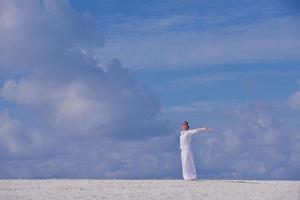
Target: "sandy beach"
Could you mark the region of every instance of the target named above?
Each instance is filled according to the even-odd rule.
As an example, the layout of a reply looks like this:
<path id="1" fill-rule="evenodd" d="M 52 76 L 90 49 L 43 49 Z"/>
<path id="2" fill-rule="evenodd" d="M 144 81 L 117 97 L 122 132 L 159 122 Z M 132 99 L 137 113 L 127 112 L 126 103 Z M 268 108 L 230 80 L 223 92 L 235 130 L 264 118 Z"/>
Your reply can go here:
<path id="1" fill-rule="evenodd" d="M 13 200 L 20 199 L 24 200 L 47 199 L 60 199 L 64 200 L 71 199 L 80 199 L 84 200 L 93 199 L 107 199 L 116 200 L 137 199 L 141 200 L 146 199 L 203 199 L 209 200 L 212 199 L 251 200 L 255 199 L 278 200 L 300 200 L 300 181 L 266 181 L 226 180 L 198 180 L 194 181 L 174 180 L 85 180 L 60 179 L 32 180 L 25 180 L 19 179 L 17 180 L 0 180 L 0 200 Z"/>

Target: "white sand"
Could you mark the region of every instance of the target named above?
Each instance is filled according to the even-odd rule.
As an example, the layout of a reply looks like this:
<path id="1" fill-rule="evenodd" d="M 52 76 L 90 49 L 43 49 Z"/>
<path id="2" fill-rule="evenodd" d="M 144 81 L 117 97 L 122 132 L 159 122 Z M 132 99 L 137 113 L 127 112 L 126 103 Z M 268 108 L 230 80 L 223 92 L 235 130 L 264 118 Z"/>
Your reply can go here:
<path id="1" fill-rule="evenodd" d="M 195 181 L 173 180 L 63 180 L 49 179 L 51 180 L 0 180 L 0 200 L 14 200 L 19 199 L 26 200 L 63 199 L 61 200 L 76 199 L 88 200 L 93 199 L 109 199 L 114 200 L 123 199 L 121 200 L 134 199 L 140 200 L 147 199 L 173 199 L 197 199 L 203 199 L 208 200 L 213 199 L 248 200 L 261 199 L 270 200 L 300 200 L 300 181 L 256 181 L 222 180 L 199 180 Z"/>

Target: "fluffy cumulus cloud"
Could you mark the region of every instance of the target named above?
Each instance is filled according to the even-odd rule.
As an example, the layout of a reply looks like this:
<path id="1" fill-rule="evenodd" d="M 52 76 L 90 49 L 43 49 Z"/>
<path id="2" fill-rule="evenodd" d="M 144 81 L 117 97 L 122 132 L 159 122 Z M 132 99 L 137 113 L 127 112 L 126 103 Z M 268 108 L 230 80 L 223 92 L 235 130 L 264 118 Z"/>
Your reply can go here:
<path id="1" fill-rule="evenodd" d="M 1 77 L 0 130 L 1 139 L 0 146 L 1 150 L 0 159 L 1 164 L 0 177 L 10 178 L 33 177 L 104 177 L 108 178 L 116 177 L 162 176 L 162 172 L 168 174 L 176 169 L 169 163 L 173 157 L 172 153 L 162 154 L 157 154 L 157 147 L 166 141 L 166 149 L 175 144 L 168 128 L 160 119 L 160 103 L 154 92 L 146 86 L 136 81 L 130 71 L 123 67 L 121 61 L 116 59 L 101 65 L 99 60 L 93 57 L 92 50 L 104 46 L 104 37 L 95 22 L 94 18 L 88 14 L 81 15 L 74 11 L 67 0 L 32 0 L 24 2 L 20 1 L 2 0 L 0 4 L 0 67 Z M 159 164 L 163 160 L 163 171 L 153 173 Z"/>
<path id="2" fill-rule="evenodd" d="M 291 109 L 296 110 L 300 110 L 300 91 L 296 91 L 293 95 L 290 96 L 289 101 L 289 105 Z M 300 80 L 298 80 L 298 83 L 300 87 Z"/>
<path id="3" fill-rule="evenodd" d="M 298 91 L 290 97 L 290 106 L 291 108 L 296 110 L 300 110 L 300 91 Z"/>
<path id="4" fill-rule="evenodd" d="M 254 104 L 250 105 L 244 105 L 232 112 L 236 124 L 232 127 L 223 129 L 220 133 L 213 136 L 202 141 L 203 145 L 210 148 L 203 149 L 198 155 L 201 164 L 208 173 L 216 173 L 216 171 L 222 171 L 221 176 L 226 177 L 249 179 L 253 178 L 260 179 L 299 179 L 300 160 L 296 157 L 299 152 L 298 144 L 300 139 L 299 130 L 295 130 L 286 126 L 281 120 L 271 116 L 274 108 L 267 104 Z"/>

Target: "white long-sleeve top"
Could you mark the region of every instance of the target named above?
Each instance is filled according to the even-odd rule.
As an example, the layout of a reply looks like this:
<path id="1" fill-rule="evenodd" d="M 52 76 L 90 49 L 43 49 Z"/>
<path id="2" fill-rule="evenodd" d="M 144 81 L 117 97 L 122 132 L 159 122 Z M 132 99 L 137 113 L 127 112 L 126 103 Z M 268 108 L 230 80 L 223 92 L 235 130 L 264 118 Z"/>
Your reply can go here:
<path id="1" fill-rule="evenodd" d="M 180 149 L 190 149 L 191 147 L 191 135 L 202 132 L 203 131 L 207 129 L 204 128 L 196 128 L 198 129 L 183 130 L 181 131 L 180 140 Z"/>

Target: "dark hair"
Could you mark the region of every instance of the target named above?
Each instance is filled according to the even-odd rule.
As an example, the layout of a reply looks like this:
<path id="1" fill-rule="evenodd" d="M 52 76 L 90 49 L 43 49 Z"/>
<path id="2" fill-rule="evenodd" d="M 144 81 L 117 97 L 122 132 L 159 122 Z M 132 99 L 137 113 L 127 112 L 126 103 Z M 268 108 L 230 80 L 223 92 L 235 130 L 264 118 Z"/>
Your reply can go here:
<path id="1" fill-rule="evenodd" d="M 189 122 L 188 121 L 184 121 L 182 124 L 182 125 L 186 124 L 189 125 Z"/>

